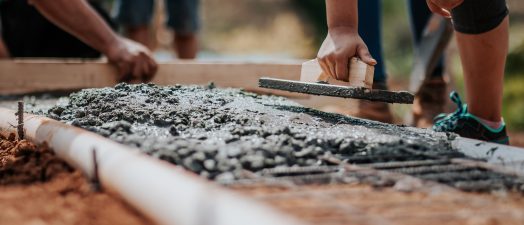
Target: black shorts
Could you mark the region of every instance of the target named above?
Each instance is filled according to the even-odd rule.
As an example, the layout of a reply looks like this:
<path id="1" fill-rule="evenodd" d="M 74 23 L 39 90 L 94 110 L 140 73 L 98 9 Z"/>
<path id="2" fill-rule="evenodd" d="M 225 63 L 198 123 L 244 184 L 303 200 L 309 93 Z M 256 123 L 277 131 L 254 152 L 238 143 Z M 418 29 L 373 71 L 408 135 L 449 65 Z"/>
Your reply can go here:
<path id="1" fill-rule="evenodd" d="M 452 14 L 452 18 L 455 30 L 462 33 L 471 34 L 479 34 L 487 32 L 497 27 L 505 19 L 509 12 L 505 0 L 465 0 L 462 4 L 451 11 Z"/>
<path id="2" fill-rule="evenodd" d="M 65 58 L 97 58 L 101 56 L 100 52 L 88 46 L 73 36 L 62 30 L 50 22 L 45 18 L 32 6 L 28 4 L 28 0 L 6 0 L 0 2 L 0 14 L 2 26 L 2 37 L 7 47 L 11 57 L 42 57 Z M 111 23 L 109 16 L 98 3 L 89 1 L 91 5 L 106 21 Z"/>

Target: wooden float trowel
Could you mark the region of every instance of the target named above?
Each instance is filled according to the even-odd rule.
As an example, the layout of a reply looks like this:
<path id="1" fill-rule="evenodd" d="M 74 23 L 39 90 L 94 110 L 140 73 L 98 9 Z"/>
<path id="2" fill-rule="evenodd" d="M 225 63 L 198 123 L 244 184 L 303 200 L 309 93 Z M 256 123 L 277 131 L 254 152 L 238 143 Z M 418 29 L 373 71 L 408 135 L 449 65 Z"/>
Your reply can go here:
<path id="1" fill-rule="evenodd" d="M 383 90 L 376 90 L 372 89 L 373 81 L 374 67 L 363 62 L 359 59 L 354 57 L 349 60 L 349 82 L 340 81 L 332 78 L 323 72 L 317 60 L 311 60 L 303 63 L 301 68 L 300 81 L 287 80 L 281 79 L 276 79 L 265 77 L 259 78 L 259 86 L 263 88 L 267 88 L 307 94 L 360 99 L 392 103 L 412 104 L 414 100 L 414 95 L 408 92 L 404 91 L 399 92 Z"/>

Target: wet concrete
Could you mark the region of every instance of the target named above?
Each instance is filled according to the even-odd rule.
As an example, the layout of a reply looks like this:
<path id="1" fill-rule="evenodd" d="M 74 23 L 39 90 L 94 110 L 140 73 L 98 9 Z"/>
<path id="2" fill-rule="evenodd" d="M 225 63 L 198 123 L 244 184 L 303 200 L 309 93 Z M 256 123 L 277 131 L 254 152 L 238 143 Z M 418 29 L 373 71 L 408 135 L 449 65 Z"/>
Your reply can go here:
<path id="1" fill-rule="evenodd" d="M 184 167 L 204 177 L 226 182 L 238 178 L 242 178 L 246 172 L 258 172 L 270 168 L 322 165 L 321 156 L 347 157 L 354 160 L 359 158 L 365 159 L 369 156 L 375 157 L 373 162 L 402 161 L 406 160 L 431 159 L 434 154 L 443 157 L 464 157 L 451 147 L 451 140 L 455 136 L 444 133 L 436 133 L 429 130 L 392 125 L 323 112 L 301 106 L 284 98 L 271 96 L 262 96 L 235 89 L 218 89 L 211 84 L 205 87 L 195 86 L 183 86 L 161 87 L 153 85 L 134 85 L 120 84 L 113 88 L 89 89 L 72 94 L 69 99 L 45 112 L 48 116 L 93 131 L 123 144 L 134 146 L 151 155 Z M 396 154 L 401 154 L 401 158 L 390 158 Z"/>
<path id="2" fill-rule="evenodd" d="M 360 87 L 347 87 L 334 85 L 330 85 L 325 83 L 311 83 L 279 79 L 267 78 L 261 78 L 259 81 L 259 86 L 263 88 L 267 88 L 295 92 L 315 95 L 339 97 L 344 98 L 362 99 L 372 101 L 376 101 L 390 103 L 413 104 L 414 99 L 414 95 L 408 92 L 402 91 L 397 92 L 384 90 L 372 90 Z"/>

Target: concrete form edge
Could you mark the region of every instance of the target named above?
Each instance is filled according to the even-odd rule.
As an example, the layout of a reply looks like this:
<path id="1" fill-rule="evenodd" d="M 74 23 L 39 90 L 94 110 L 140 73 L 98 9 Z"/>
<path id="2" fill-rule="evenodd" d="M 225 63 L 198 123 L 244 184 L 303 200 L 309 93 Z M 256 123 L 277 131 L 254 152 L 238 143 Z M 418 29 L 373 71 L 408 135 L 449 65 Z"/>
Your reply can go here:
<path id="1" fill-rule="evenodd" d="M 466 138 L 460 137 L 453 141 L 453 146 L 461 152 L 470 157 L 477 159 L 483 160 L 490 164 L 502 167 L 506 169 L 514 172 L 524 177 L 524 149 L 516 147 L 492 143 Z"/>
<path id="2" fill-rule="evenodd" d="M 196 225 L 204 224 L 213 225 L 269 225 L 292 225 L 304 224 L 295 219 L 282 214 L 271 208 L 255 201 L 241 196 L 226 190 L 191 173 L 185 171 L 166 162 L 153 158 L 141 153 L 137 150 L 117 143 L 98 135 L 45 117 L 25 114 L 24 119 L 25 134 L 28 139 L 38 144 L 46 143 L 62 158 L 91 177 L 93 173 L 92 150 L 96 149 L 98 162 L 100 181 L 103 187 L 115 191 L 129 203 L 141 212 L 159 224 Z M 16 123 L 15 111 L 0 108 L 0 131 L 13 131 Z"/>

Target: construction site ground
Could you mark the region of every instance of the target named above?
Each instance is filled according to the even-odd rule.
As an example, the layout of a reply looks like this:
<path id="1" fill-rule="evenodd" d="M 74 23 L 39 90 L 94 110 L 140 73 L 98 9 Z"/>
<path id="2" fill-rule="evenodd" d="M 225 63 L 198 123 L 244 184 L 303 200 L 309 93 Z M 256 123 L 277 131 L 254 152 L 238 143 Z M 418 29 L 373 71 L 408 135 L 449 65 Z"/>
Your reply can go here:
<path id="1" fill-rule="evenodd" d="M 0 224 L 54 224 L 58 225 L 81 224 L 96 224 L 107 225 L 120 224 L 131 225 L 152 224 L 149 220 L 136 211 L 121 199 L 110 193 L 95 191 L 90 183 L 81 172 L 74 169 L 62 160 L 55 156 L 53 152 L 45 147 L 38 147 L 25 140 L 20 141 L 16 139 L 14 134 L 9 134 L 5 137 L 0 135 Z"/>
<path id="2" fill-rule="evenodd" d="M 402 126 L 388 125 L 310 109 L 282 98 L 262 96 L 234 89 L 220 89 L 211 84 L 203 87 L 187 86 L 160 87 L 153 85 L 131 85 L 121 84 L 113 88 L 90 89 L 79 92 L 66 99 L 25 97 L 26 111 L 47 116 L 94 132 L 125 145 L 138 148 L 145 153 L 185 168 L 205 178 L 214 180 L 237 192 L 266 203 L 285 213 L 314 224 L 524 224 L 524 200 L 522 196 L 524 188 L 522 177 L 502 173 L 479 166 L 451 146 L 453 135 Z M 78 172 L 72 172 L 71 178 L 63 179 L 43 192 L 61 193 L 64 187 L 77 186 L 81 196 L 92 196 L 116 201 L 125 209 L 125 204 L 107 195 L 90 192 L 89 185 Z M 124 210 L 115 206 L 116 211 L 121 210 L 122 216 L 138 224 L 148 221 L 128 208 Z M 20 195 L 29 192 L 19 186 L 10 186 L 4 188 Z M 15 100 L 3 101 L 0 106 L 13 108 Z M 5 201 L 3 208 L 16 207 L 17 202 Z M 61 184 L 68 179 L 82 184 Z M 74 202 L 90 201 L 84 199 L 72 198 Z M 69 204 L 56 199 L 59 204 Z"/>
<path id="3" fill-rule="evenodd" d="M 390 188 L 375 188 L 369 185 L 355 184 L 334 184 L 330 185 L 278 186 L 257 185 L 239 186 L 232 188 L 274 206 L 283 211 L 314 224 L 340 225 L 345 224 L 389 224 L 416 225 L 420 224 L 459 225 L 466 224 L 470 225 L 524 224 L 524 200 L 521 195 L 509 194 L 485 194 L 465 193 L 460 191 L 448 189 L 438 189 L 410 192 L 404 192 Z"/>

